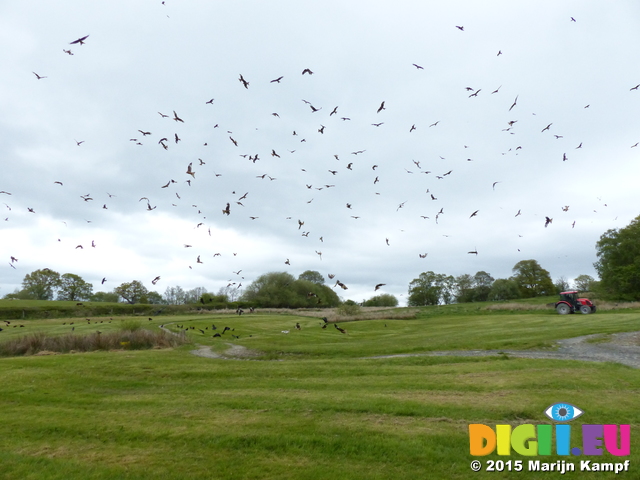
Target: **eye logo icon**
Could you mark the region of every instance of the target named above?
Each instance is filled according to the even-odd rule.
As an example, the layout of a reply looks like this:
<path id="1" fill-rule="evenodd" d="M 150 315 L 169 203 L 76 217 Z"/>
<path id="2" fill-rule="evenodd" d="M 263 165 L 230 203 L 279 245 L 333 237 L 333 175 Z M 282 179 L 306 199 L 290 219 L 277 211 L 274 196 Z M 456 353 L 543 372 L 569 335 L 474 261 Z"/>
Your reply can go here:
<path id="1" fill-rule="evenodd" d="M 570 404 L 566 403 L 557 403 L 548 407 L 544 412 L 550 419 L 555 421 L 562 422 L 567 422 L 575 419 L 585 413 L 580 409 Z"/>

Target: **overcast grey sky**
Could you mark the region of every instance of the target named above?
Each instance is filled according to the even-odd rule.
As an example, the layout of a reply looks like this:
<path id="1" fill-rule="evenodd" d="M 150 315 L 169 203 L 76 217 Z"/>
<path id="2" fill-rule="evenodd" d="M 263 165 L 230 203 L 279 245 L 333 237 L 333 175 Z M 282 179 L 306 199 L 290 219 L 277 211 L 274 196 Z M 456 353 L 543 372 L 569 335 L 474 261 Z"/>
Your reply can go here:
<path id="1" fill-rule="evenodd" d="M 28 272 L 41 268 L 78 274 L 104 292 L 134 278 L 162 294 L 167 286 L 204 287 L 213 292 L 233 281 L 245 286 L 262 273 L 285 270 L 296 276 L 308 269 L 334 275 L 350 288 L 339 295 L 359 301 L 374 296 L 374 284 L 386 283 L 380 291 L 405 299 L 409 282 L 425 270 L 455 276 L 484 270 L 496 278 L 507 278 L 517 261 L 535 258 L 554 278 L 594 275 L 595 243 L 607 229 L 624 227 L 640 213 L 640 128 L 640 3 L 631 0 L 603 1 L 258 1 L 211 2 L 202 0 L 57 2 L 28 0 L 0 3 L 0 192 L 0 230 L 0 296 L 15 290 Z M 83 45 L 69 43 L 88 34 Z"/>

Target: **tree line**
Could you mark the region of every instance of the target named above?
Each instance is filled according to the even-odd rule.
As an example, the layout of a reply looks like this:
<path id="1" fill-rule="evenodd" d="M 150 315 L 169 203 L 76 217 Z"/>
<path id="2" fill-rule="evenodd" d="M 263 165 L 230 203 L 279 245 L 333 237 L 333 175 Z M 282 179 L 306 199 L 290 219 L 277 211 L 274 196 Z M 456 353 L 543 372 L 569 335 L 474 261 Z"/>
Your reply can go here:
<path id="1" fill-rule="evenodd" d="M 430 271 L 422 273 L 408 284 L 408 305 L 413 306 L 488 301 L 498 301 L 555 294 L 570 289 L 595 292 L 603 298 L 615 300 L 640 300 L 640 215 L 625 228 L 607 230 L 596 244 L 597 261 L 594 266 L 600 277 L 599 281 L 588 275 L 577 276 L 571 286 L 563 276 L 553 282 L 548 272 L 535 260 L 522 260 L 513 267 L 511 277 L 495 279 L 486 271 L 479 271 L 475 275 L 465 274 L 456 277 Z M 221 288 L 215 294 L 202 287 L 185 290 L 181 286 L 167 287 L 164 294 L 148 290 L 139 279 L 123 283 L 109 292 L 93 292 L 93 285 L 74 273 L 61 274 L 45 267 L 28 274 L 23 279 L 22 288 L 3 297 L 25 299 L 168 304 L 201 304 L 215 306 L 243 304 L 258 307 L 298 308 L 305 307 L 334 307 L 344 303 L 333 289 L 325 284 L 324 276 L 317 271 L 307 270 L 296 278 L 288 272 L 270 272 L 260 276 L 243 290 L 233 283 Z M 389 294 L 380 294 L 362 302 L 363 306 L 398 306 L 398 298 Z"/>
<path id="2" fill-rule="evenodd" d="M 465 274 L 455 277 L 450 275 L 438 274 L 432 271 L 421 273 L 419 277 L 409 283 L 408 306 L 417 306 L 488 301 L 498 301 L 554 295 L 573 288 L 582 291 L 592 291 L 597 284 L 594 278 L 588 275 L 580 275 L 574 281 L 574 285 L 570 285 L 564 277 L 560 277 L 557 281 L 553 282 L 547 270 L 543 269 L 536 260 L 524 260 L 517 263 L 512 269 L 513 275 L 506 279 L 495 279 L 488 273 L 484 271 L 478 271 L 475 275 Z"/>

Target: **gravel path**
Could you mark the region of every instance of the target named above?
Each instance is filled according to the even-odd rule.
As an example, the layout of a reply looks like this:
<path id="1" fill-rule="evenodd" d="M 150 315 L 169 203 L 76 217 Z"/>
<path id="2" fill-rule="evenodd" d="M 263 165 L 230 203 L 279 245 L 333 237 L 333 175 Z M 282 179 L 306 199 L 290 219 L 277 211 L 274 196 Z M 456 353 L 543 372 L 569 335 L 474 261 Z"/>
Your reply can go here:
<path id="1" fill-rule="evenodd" d="M 553 351 L 517 350 L 467 350 L 439 351 L 420 354 L 403 354 L 378 356 L 365 358 L 395 358 L 417 356 L 492 356 L 506 354 L 512 357 L 542 359 L 558 359 L 601 362 L 614 362 L 630 366 L 634 368 L 640 368 L 640 332 L 625 332 L 611 335 L 606 342 L 598 343 L 587 343 L 588 339 L 600 337 L 600 335 L 590 335 L 561 340 L 557 342 L 559 348 Z"/>

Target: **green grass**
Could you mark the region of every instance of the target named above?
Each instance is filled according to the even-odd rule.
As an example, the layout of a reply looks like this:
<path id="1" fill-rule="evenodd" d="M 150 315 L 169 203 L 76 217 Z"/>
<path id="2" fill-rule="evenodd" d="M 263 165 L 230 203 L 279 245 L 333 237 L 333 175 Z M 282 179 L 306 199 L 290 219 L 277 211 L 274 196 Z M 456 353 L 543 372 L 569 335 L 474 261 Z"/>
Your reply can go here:
<path id="1" fill-rule="evenodd" d="M 223 350 L 234 342 L 280 361 L 216 360 L 189 355 L 194 345 L 162 350 L 98 352 L 0 359 L 0 479 L 155 479 L 159 478 L 248 479 L 377 479 L 558 478 L 557 474 L 499 472 L 474 474 L 469 468 L 468 423 L 502 424 L 549 423 L 543 412 L 550 404 L 565 400 L 586 411 L 573 423 L 578 442 L 580 423 L 631 423 L 631 478 L 637 475 L 640 458 L 637 448 L 640 419 L 637 400 L 640 389 L 640 371 L 619 364 L 492 357 L 414 357 L 363 360 L 362 356 L 450 349 L 508 349 L 550 347 L 556 339 L 588 334 L 638 330 L 638 312 L 562 316 L 544 313 L 475 313 L 423 308 L 416 320 L 380 320 L 340 323 L 349 332 L 343 336 L 331 325 L 324 331 L 316 318 L 278 315 L 161 316 L 150 321 L 136 317 L 85 320 L 63 319 L 16 321 L 26 326 L 0 331 L 0 341 L 38 330 L 53 335 L 67 334 L 72 320 L 77 334 L 116 331 L 129 320 L 141 320 L 144 328 L 195 326 L 185 335 L 195 343 Z M 225 326 L 235 329 L 220 338 L 211 337 Z M 613 478 L 613 474 L 590 473 L 588 478 Z M 529 460 L 516 454 L 501 459 Z M 596 461 L 618 461 L 607 454 Z M 561 458 L 576 463 L 586 457 Z M 579 471 L 562 477 L 582 478 Z M 554 462 L 558 456 L 534 458 Z"/>

